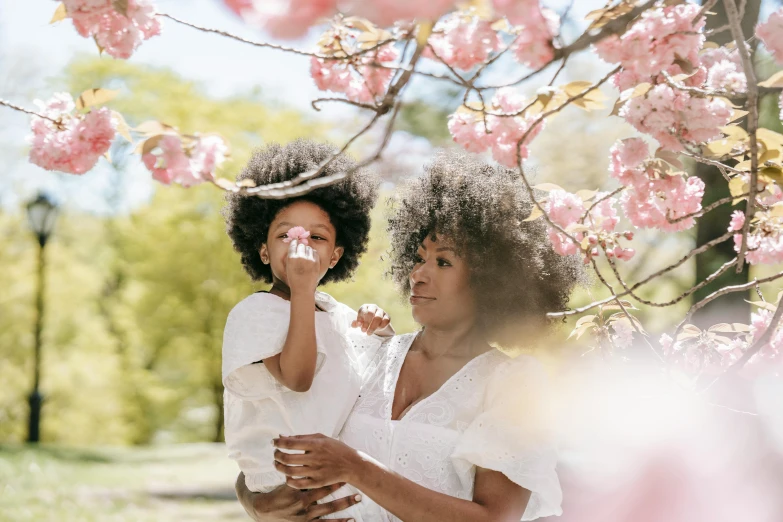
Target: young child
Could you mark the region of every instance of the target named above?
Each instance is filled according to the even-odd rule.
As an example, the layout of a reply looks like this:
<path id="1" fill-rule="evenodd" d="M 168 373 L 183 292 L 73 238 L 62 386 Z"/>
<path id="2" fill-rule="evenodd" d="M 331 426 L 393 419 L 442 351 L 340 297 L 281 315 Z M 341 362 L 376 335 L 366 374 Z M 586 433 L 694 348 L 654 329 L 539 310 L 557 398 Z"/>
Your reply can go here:
<path id="1" fill-rule="evenodd" d="M 229 194 L 226 210 L 227 230 L 247 272 L 255 280 L 273 283 L 270 291 L 253 293 L 234 307 L 227 318 L 223 346 L 223 381 L 225 388 L 225 438 L 231 457 L 237 461 L 250 491 L 267 492 L 285 484 L 285 476 L 274 468 L 274 448 L 271 440 L 282 435 L 321 433 L 336 438 L 357 398 L 363 372 L 384 338 L 393 334 L 388 315 L 374 305 L 363 305 L 358 313 L 316 289 L 320 284 L 349 278 L 358 265 L 358 258 L 366 250 L 370 226 L 369 214 L 377 198 L 377 182 L 366 172 L 360 169 L 335 185 L 318 188 L 299 198 L 277 200 Z M 300 139 L 284 147 L 274 144 L 256 152 L 239 177 L 260 185 L 290 181 L 300 175 L 313 170 L 334 154 L 332 147 Z M 340 155 L 325 170 L 323 176 L 353 169 L 355 162 Z M 345 486 L 322 502 L 355 494 L 357 490 Z M 351 509 L 335 514 L 333 518 L 362 517 Z"/>

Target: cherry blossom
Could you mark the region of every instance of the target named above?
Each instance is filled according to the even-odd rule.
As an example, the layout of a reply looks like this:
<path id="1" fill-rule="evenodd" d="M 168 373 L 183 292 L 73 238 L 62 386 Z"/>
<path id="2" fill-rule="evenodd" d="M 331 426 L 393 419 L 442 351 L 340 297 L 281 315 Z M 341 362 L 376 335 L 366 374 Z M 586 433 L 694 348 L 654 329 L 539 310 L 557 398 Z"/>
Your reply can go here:
<path id="1" fill-rule="evenodd" d="M 702 143 L 721 136 L 720 127 L 726 125 L 731 120 L 732 110 L 726 101 L 718 98 L 698 97 L 665 84 L 657 84 L 644 95 L 631 98 L 620 110 L 620 115 L 638 130 L 655 138 L 664 149 L 677 152 L 683 150 L 684 146 L 680 140 L 693 143 Z"/>
<path id="2" fill-rule="evenodd" d="M 745 258 L 749 264 L 773 264 L 783 262 L 783 218 L 778 217 L 767 211 L 756 212 L 755 218 L 747 238 L 747 250 Z M 738 232 L 742 231 L 745 221 L 744 214 L 738 211 L 732 212 L 732 218 L 728 230 Z M 742 244 L 742 234 L 738 233 L 733 236 L 735 251 L 739 252 Z"/>
<path id="3" fill-rule="evenodd" d="M 337 11 L 337 0 L 224 0 L 226 5 L 251 25 L 263 28 L 267 33 L 276 38 L 287 39 L 295 39 L 304 36 L 310 27 L 316 24 L 321 20 L 332 16 Z"/>
<path id="4" fill-rule="evenodd" d="M 299 226 L 296 226 L 289 229 L 286 234 L 286 238 L 282 239 L 284 243 L 289 243 L 294 240 L 296 240 L 300 243 L 307 246 L 309 242 L 310 232 L 303 227 Z"/>
<path id="5" fill-rule="evenodd" d="M 783 65 L 783 7 L 777 11 L 771 14 L 767 21 L 757 25 L 756 30 L 756 34 L 778 63 Z"/>
<path id="6" fill-rule="evenodd" d="M 31 162 L 45 169 L 65 172 L 73 174 L 82 174 L 94 167 L 100 157 L 107 152 L 115 136 L 115 127 L 110 110 L 106 108 L 94 109 L 84 115 L 74 113 L 75 107 L 73 98 L 67 93 L 57 93 L 48 102 L 34 101 L 40 107 L 40 114 L 51 119 L 33 116 L 31 122 L 32 135 L 28 137 L 31 147 L 29 158 Z"/>
<path id="7" fill-rule="evenodd" d="M 707 49 L 700 54 L 700 60 L 703 67 L 706 68 L 707 74 L 705 83 L 707 87 L 713 89 L 724 90 L 732 92 L 745 92 L 747 89 L 747 79 L 742 68 L 741 60 L 737 48 L 729 49 L 725 47 L 715 47 L 717 48 Z"/>
<path id="8" fill-rule="evenodd" d="M 453 68 L 469 71 L 478 65 L 486 61 L 491 53 L 499 50 L 501 42 L 500 38 L 489 22 L 474 16 L 467 16 L 463 13 L 456 13 L 442 19 L 437 25 L 428 42 L 432 49 L 425 50 L 425 56 L 439 59 Z"/>
<path id="9" fill-rule="evenodd" d="M 693 25 L 693 20 L 700 10 L 700 6 L 689 3 L 648 10 L 642 13 L 641 18 L 627 31 L 621 36 L 612 35 L 595 45 L 596 52 L 604 60 L 611 63 L 620 63 L 624 71 L 622 75 L 616 75 L 613 81 L 621 91 L 656 77 L 664 71 L 677 74 L 687 71 L 681 66 L 686 63 L 695 68 L 699 63 L 699 51 L 705 40 L 702 30 L 706 24 L 703 18 Z"/>
<path id="10" fill-rule="evenodd" d="M 513 31 L 515 39 L 512 49 L 515 57 L 518 62 L 532 69 L 539 69 L 554 59 L 554 51 L 553 38 L 557 33 L 560 21 L 558 16 L 552 11 L 548 9 L 540 9 L 536 1 L 535 8 L 531 10 L 528 16 Z"/>
<path id="11" fill-rule="evenodd" d="M 151 0 L 127 0 L 127 8 L 125 13 L 119 12 L 112 0 L 64 0 L 65 8 L 79 34 L 84 37 L 94 37 L 98 45 L 114 58 L 128 59 L 143 41 L 160 34 L 161 25 L 156 8 Z"/>
<path id="12" fill-rule="evenodd" d="M 657 228 L 664 231 L 678 231 L 690 228 L 695 224 L 694 218 L 690 217 L 674 222 L 673 221 L 701 210 L 701 204 L 704 194 L 705 185 L 701 179 L 693 176 L 686 179 L 680 174 L 666 175 L 660 179 L 647 179 L 645 183 L 639 182 L 625 190 L 621 198 L 621 203 L 625 214 L 634 226 L 645 228 Z"/>
<path id="13" fill-rule="evenodd" d="M 158 138 L 153 148 L 142 156 L 143 163 L 152 173 L 154 179 L 164 184 L 178 183 L 184 187 L 188 187 L 214 179 L 214 170 L 226 159 L 227 147 L 221 137 L 212 135 L 197 136 L 185 143 L 180 135 L 166 134 Z"/>
<path id="14" fill-rule="evenodd" d="M 342 10 L 352 15 L 366 18 L 379 25 L 385 27 L 393 25 L 396 21 L 406 21 L 414 19 L 436 21 L 443 15 L 455 6 L 455 0 L 429 0 L 425 1 L 415 0 L 348 0 L 341 4 Z"/>
<path id="15" fill-rule="evenodd" d="M 346 94 L 349 100 L 364 103 L 372 103 L 379 97 L 384 95 L 396 70 L 388 67 L 379 67 L 378 65 L 390 66 L 399 59 L 400 53 L 393 45 L 389 44 L 380 47 L 372 51 L 359 54 L 349 60 L 311 57 L 311 75 L 320 90 Z"/>

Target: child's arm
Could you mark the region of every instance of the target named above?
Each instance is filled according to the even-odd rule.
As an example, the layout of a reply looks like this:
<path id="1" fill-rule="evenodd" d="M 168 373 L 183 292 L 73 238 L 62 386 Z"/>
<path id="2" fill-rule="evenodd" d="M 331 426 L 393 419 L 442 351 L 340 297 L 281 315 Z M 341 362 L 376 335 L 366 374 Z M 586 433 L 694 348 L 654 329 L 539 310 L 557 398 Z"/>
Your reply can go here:
<path id="1" fill-rule="evenodd" d="M 365 304 L 360 307 L 356 319 L 352 322 L 351 326 L 355 328 L 359 328 L 368 335 L 377 335 L 381 337 L 390 337 L 395 335 L 395 331 L 391 323 L 390 316 L 382 309 L 376 305 L 372 304 Z"/>
<path id="2" fill-rule="evenodd" d="M 319 262 L 318 253 L 313 249 L 294 240 L 290 242 L 286 270 L 290 292 L 290 318 L 287 336 L 281 353 L 263 360 L 266 368 L 281 384 L 294 391 L 301 392 L 310 390 L 315 374 L 317 354 L 316 347 L 315 320 L 315 292 L 319 279 Z"/>

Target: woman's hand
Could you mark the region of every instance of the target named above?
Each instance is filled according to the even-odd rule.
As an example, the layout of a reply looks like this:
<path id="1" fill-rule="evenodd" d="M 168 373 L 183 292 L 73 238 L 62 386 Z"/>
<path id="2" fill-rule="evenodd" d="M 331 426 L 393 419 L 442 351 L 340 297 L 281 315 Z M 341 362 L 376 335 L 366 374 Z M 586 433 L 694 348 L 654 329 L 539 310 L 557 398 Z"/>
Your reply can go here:
<path id="1" fill-rule="evenodd" d="M 390 324 L 390 316 L 381 308 L 374 304 L 366 304 L 361 306 L 357 314 L 357 318 L 352 322 L 351 326 L 356 328 L 359 327 L 368 335 L 372 335 L 376 333 L 383 336 L 388 330 L 388 335 L 393 335 L 394 331 Z"/>
<path id="2" fill-rule="evenodd" d="M 354 483 L 361 466 L 365 461 L 357 451 L 338 440 L 319 434 L 299 435 L 274 439 L 274 443 L 277 448 L 274 455 L 276 469 L 287 476 L 286 483 L 293 488 L 302 489 L 318 488 L 342 482 Z M 285 453 L 279 449 L 304 451 L 307 453 L 299 454 Z"/>
<path id="3" fill-rule="evenodd" d="M 249 516 L 256 522 L 310 522 L 326 515 L 336 513 L 344 510 L 360 501 L 359 496 L 345 497 L 327 503 L 317 504 L 318 501 L 335 492 L 344 484 L 338 483 L 326 487 L 302 491 L 283 485 L 268 493 L 255 493 L 248 490 L 245 483 L 244 474 L 240 473 L 236 483 L 236 494 L 241 504 Z M 348 522 L 353 519 L 333 519 L 334 522 Z"/>

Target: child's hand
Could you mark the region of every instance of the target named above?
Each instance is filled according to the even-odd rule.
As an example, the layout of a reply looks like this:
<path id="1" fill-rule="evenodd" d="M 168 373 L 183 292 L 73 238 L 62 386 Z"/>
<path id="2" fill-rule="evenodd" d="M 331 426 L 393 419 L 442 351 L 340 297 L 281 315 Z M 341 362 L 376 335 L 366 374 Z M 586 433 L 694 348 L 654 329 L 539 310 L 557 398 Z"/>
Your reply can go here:
<path id="1" fill-rule="evenodd" d="M 294 239 L 289 244 L 288 255 L 286 265 L 286 271 L 289 287 L 292 293 L 299 292 L 314 293 L 317 287 L 320 277 L 320 262 L 318 253 L 312 247 L 305 245 Z"/>
<path id="2" fill-rule="evenodd" d="M 378 331 L 386 329 L 390 324 L 391 319 L 387 313 L 376 305 L 372 304 L 364 304 L 358 311 L 356 320 L 352 321 L 351 327 L 359 327 L 368 335 L 372 335 Z"/>

